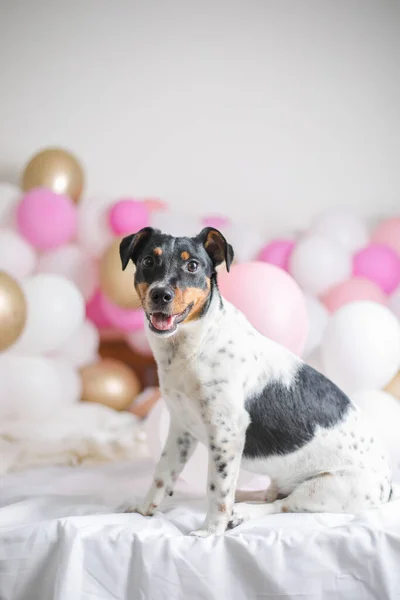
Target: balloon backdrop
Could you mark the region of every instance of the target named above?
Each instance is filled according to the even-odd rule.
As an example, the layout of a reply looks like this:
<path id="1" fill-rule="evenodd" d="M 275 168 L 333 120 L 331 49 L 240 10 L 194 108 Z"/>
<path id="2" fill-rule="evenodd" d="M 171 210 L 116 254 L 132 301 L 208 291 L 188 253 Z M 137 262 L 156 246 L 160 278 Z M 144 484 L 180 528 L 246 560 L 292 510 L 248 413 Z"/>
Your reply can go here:
<path id="1" fill-rule="evenodd" d="M 219 277 L 219 287 L 223 296 L 243 312 L 258 331 L 263 334 L 298 354 L 302 354 L 308 331 L 308 320 L 304 297 L 296 282 L 286 273 L 277 267 L 261 262 L 252 262 L 252 263 L 233 265 L 230 272 L 222 272 Z"/>
<path id="2" fill-rule="evenodd" d="M 372 302 L 355 302 L 342 307 L 336 312 L 328 323 L 322 342 L 322 360 L 325 373 L 347 393 L 352 393 L 358 390 L 371 389 L 380 389 L 388 384 L 400 368 L 400 323 L 387 307 Z"/>
<path id="3" fill-rule="evenodd" d="M 97 402 L 118 410 L 122 410 L 127 408 L 138 394 L 140 390 L 140 383 L 134 372 L 122 362 L 111 359 L 105 359 L 91 365 L 87 365 L 81 369 L 82 384 L 82 400 L 89 402 Z"/>
<path id="4" fill-rule="evenodd" d="M 22 190 L 27 191 L 39 187 L 44 187 L 59 194 L 64 194 L 70 197 L 74 202 L 78 201 L 82 193 L 84 182 L 84 176 L 82 168 L 77 160 L 71 153 L 59 148 L 48 148 L 34 155 L 25 168 L 22 177 Z"/>
<path id="5" fill-rule="evenodd" d="M 8 274 L 0 271 L 0 353 L 13 345 L 20 336 L 24 329 L 27 311 L 25 295 L 19 284 Z"/>
<path id="6" fill-rule="evenodd" d="M 376 223 L 371 235 L 365 219 L 342 210 L 330 211 L 316 216 L 310 226 L 300 233 L 267 237 L 257 229 L 232 222 L 228 214 L 187 216 L 171 211 L 165 202 L 157 198 L 82 197 L 84 175 L 78 160 L 65 150 L 49 148 L 36 154 L 26 167 L 22 178 L 24 193 L 12 184 L 0 183 L 0 412 L 14 418 L 29 413 L 43 419 L 49 411 L 82 398 L 133 411 L 140 385 L 132 370 L 118 362 L 98 359 L 100 336 L 105 334 L 124 338 L 133 351 L 144 356 L 152 356 L 144 328 L 144 315 L 133 286 L 134 265 L 122 273 L 119 254 L 120 237 L 150 224 L 172 235 L 196 235 L 205 225 L 219 228 L 235 250 L 235 259 L 229 275 L 222 263 L 218 270 L 219 285 L 223 295 L 242 310 L 259 331 L 304 357 L 349 392 L 385 388 L 394 396 L 400 396 L 400 214 Z M 378 393 L 371 402 L 382 411 L 382 421 L 400 429 L 398 415 Z M 205 472 L 204 457 L 196 465 Z M 159 440 L 159 427 L 153 423 Z"/>

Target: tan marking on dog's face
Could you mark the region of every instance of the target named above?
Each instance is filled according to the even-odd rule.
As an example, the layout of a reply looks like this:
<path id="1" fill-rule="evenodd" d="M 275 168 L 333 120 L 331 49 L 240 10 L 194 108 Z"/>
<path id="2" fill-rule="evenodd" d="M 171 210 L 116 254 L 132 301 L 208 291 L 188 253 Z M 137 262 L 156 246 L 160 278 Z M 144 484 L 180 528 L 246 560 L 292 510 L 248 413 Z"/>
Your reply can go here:
<path id="1" fill-rule="evenodd" d="M 160 256 L 164 253 L 163 252 L 162 248 L 158 247 L 157 247 L 153 250 L 153 254 L 156 256 Z"/>
<path id="2" fill-rule="evenodd" d="M 149 287 L 150 286 L 146 283 L 139 283 L 134 285 L 138 296 L 140 300 L 142 306 L 144 310 L 147 310 L 147 294 Z"/>
<path id="3" fill-rule="evenodd" d="M 188 316 L 184 319 L 183 323 L 195 320 L 200 317 L 199 316 L 209 295 L 211 285 L 209 280 L 207 280 L 207 287 L 204 289 L 195 287 L 183 289 L 179 288 L 174 288 L 175 296 L 172 310 L 173 314 L 179 314 L 185 311 L 190 304 L 194 305 Z"/>
<path id="4" fill-rule="evenodd" d="M 191 257 L 190 256 L 189 252 L 185 251 L 184 250 L 181 254 L 181 256 L 182 260 L 186 261 L 187 260 Z"/>
<path id="5" fill-rule="evenodd" d="M 218 508 L 219 512 L 224 513 L 226 512 L 226 504 L 222 503 L 218 505 Z"/>

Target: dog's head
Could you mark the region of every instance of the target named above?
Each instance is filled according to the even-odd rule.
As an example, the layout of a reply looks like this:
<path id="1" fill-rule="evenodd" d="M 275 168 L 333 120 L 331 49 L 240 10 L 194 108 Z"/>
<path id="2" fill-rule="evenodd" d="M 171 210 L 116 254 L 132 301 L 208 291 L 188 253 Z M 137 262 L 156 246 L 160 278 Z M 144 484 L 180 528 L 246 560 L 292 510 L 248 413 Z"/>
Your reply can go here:
<path id="1" fill-rule="evenodd" d="M 167 336 L 176 332 L 179 325 L 201 318 L 206 312 L 216 278 L 216 267 L 225 261 L 228 272 L 233 258 L 233 250 L 219 231 L 213 228 L 205 228 L 195 237 L 173 237 L 148 227 L 123 239 L 120 245 L 120 253 L 123 270 L 131 259 L 136 266 L 135 287 L 149 322 L 151 331 L 157 334 Z"/>

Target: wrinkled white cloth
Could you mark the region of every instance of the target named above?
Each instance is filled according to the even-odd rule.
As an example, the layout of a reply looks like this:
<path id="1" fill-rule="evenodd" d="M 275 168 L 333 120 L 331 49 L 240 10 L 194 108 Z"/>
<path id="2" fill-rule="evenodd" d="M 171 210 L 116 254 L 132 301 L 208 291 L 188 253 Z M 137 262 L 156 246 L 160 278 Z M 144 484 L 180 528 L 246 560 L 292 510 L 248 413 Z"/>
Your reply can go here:
<path id="1" fill-rule="evenodd" d="M 333 514 L 281 514 L 246 523 L 220 537 L 201 539 L 188 536 L 188 532 L 199 527 L 205 515 L 206 501 L 203 495 L 194 495 L 180 480 L 175 496 L 167 499 L 161 510 L 152 518 L 118 512 L 118 507 L 128 501 L 132 503 L 142 498 L 150 482 L 154 466 L 147 458 L 130 463 L 117 463 L 98 466 L 58 467 L 39 469 L 0 477 L 0 599 L 5 600 L 231 600 L 255 599 L 282 600 L 394 600 L 400 598 L 400 499 L 357 516 Z"/>
<path id="2" fill-rule="evenodd" d="M 69 465 L 117 460 L 124 460 L 147 455 L 147 447 L 143 433 L 135 416 L 130 413 L 119 413 L 103 405 L 92 403 L 79 403 L 65 407 L 56 413 L 47 415 L 45 420 L 6 420 L 0 422 L 0 474 L 27 469 L 38 466 Z"/>

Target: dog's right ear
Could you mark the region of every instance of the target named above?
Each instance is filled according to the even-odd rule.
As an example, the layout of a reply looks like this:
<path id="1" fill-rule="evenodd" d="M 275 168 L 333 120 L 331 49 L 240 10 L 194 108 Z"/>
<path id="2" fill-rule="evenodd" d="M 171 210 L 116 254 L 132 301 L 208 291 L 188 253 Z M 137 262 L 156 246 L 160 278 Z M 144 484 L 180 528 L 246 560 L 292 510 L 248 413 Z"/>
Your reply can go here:
<path id="1" fill-rule="evenodd" d="M 135 234 L 132 234 L 123 238 L 120 244 L 120 255 L 122 266 L 122 270 L 125 270 L 130 260 L 132 260 L 135 265 L 140 252 L 144 245 L 154 233 L 159 232 L 151 227 L 145 227 Z"/>

